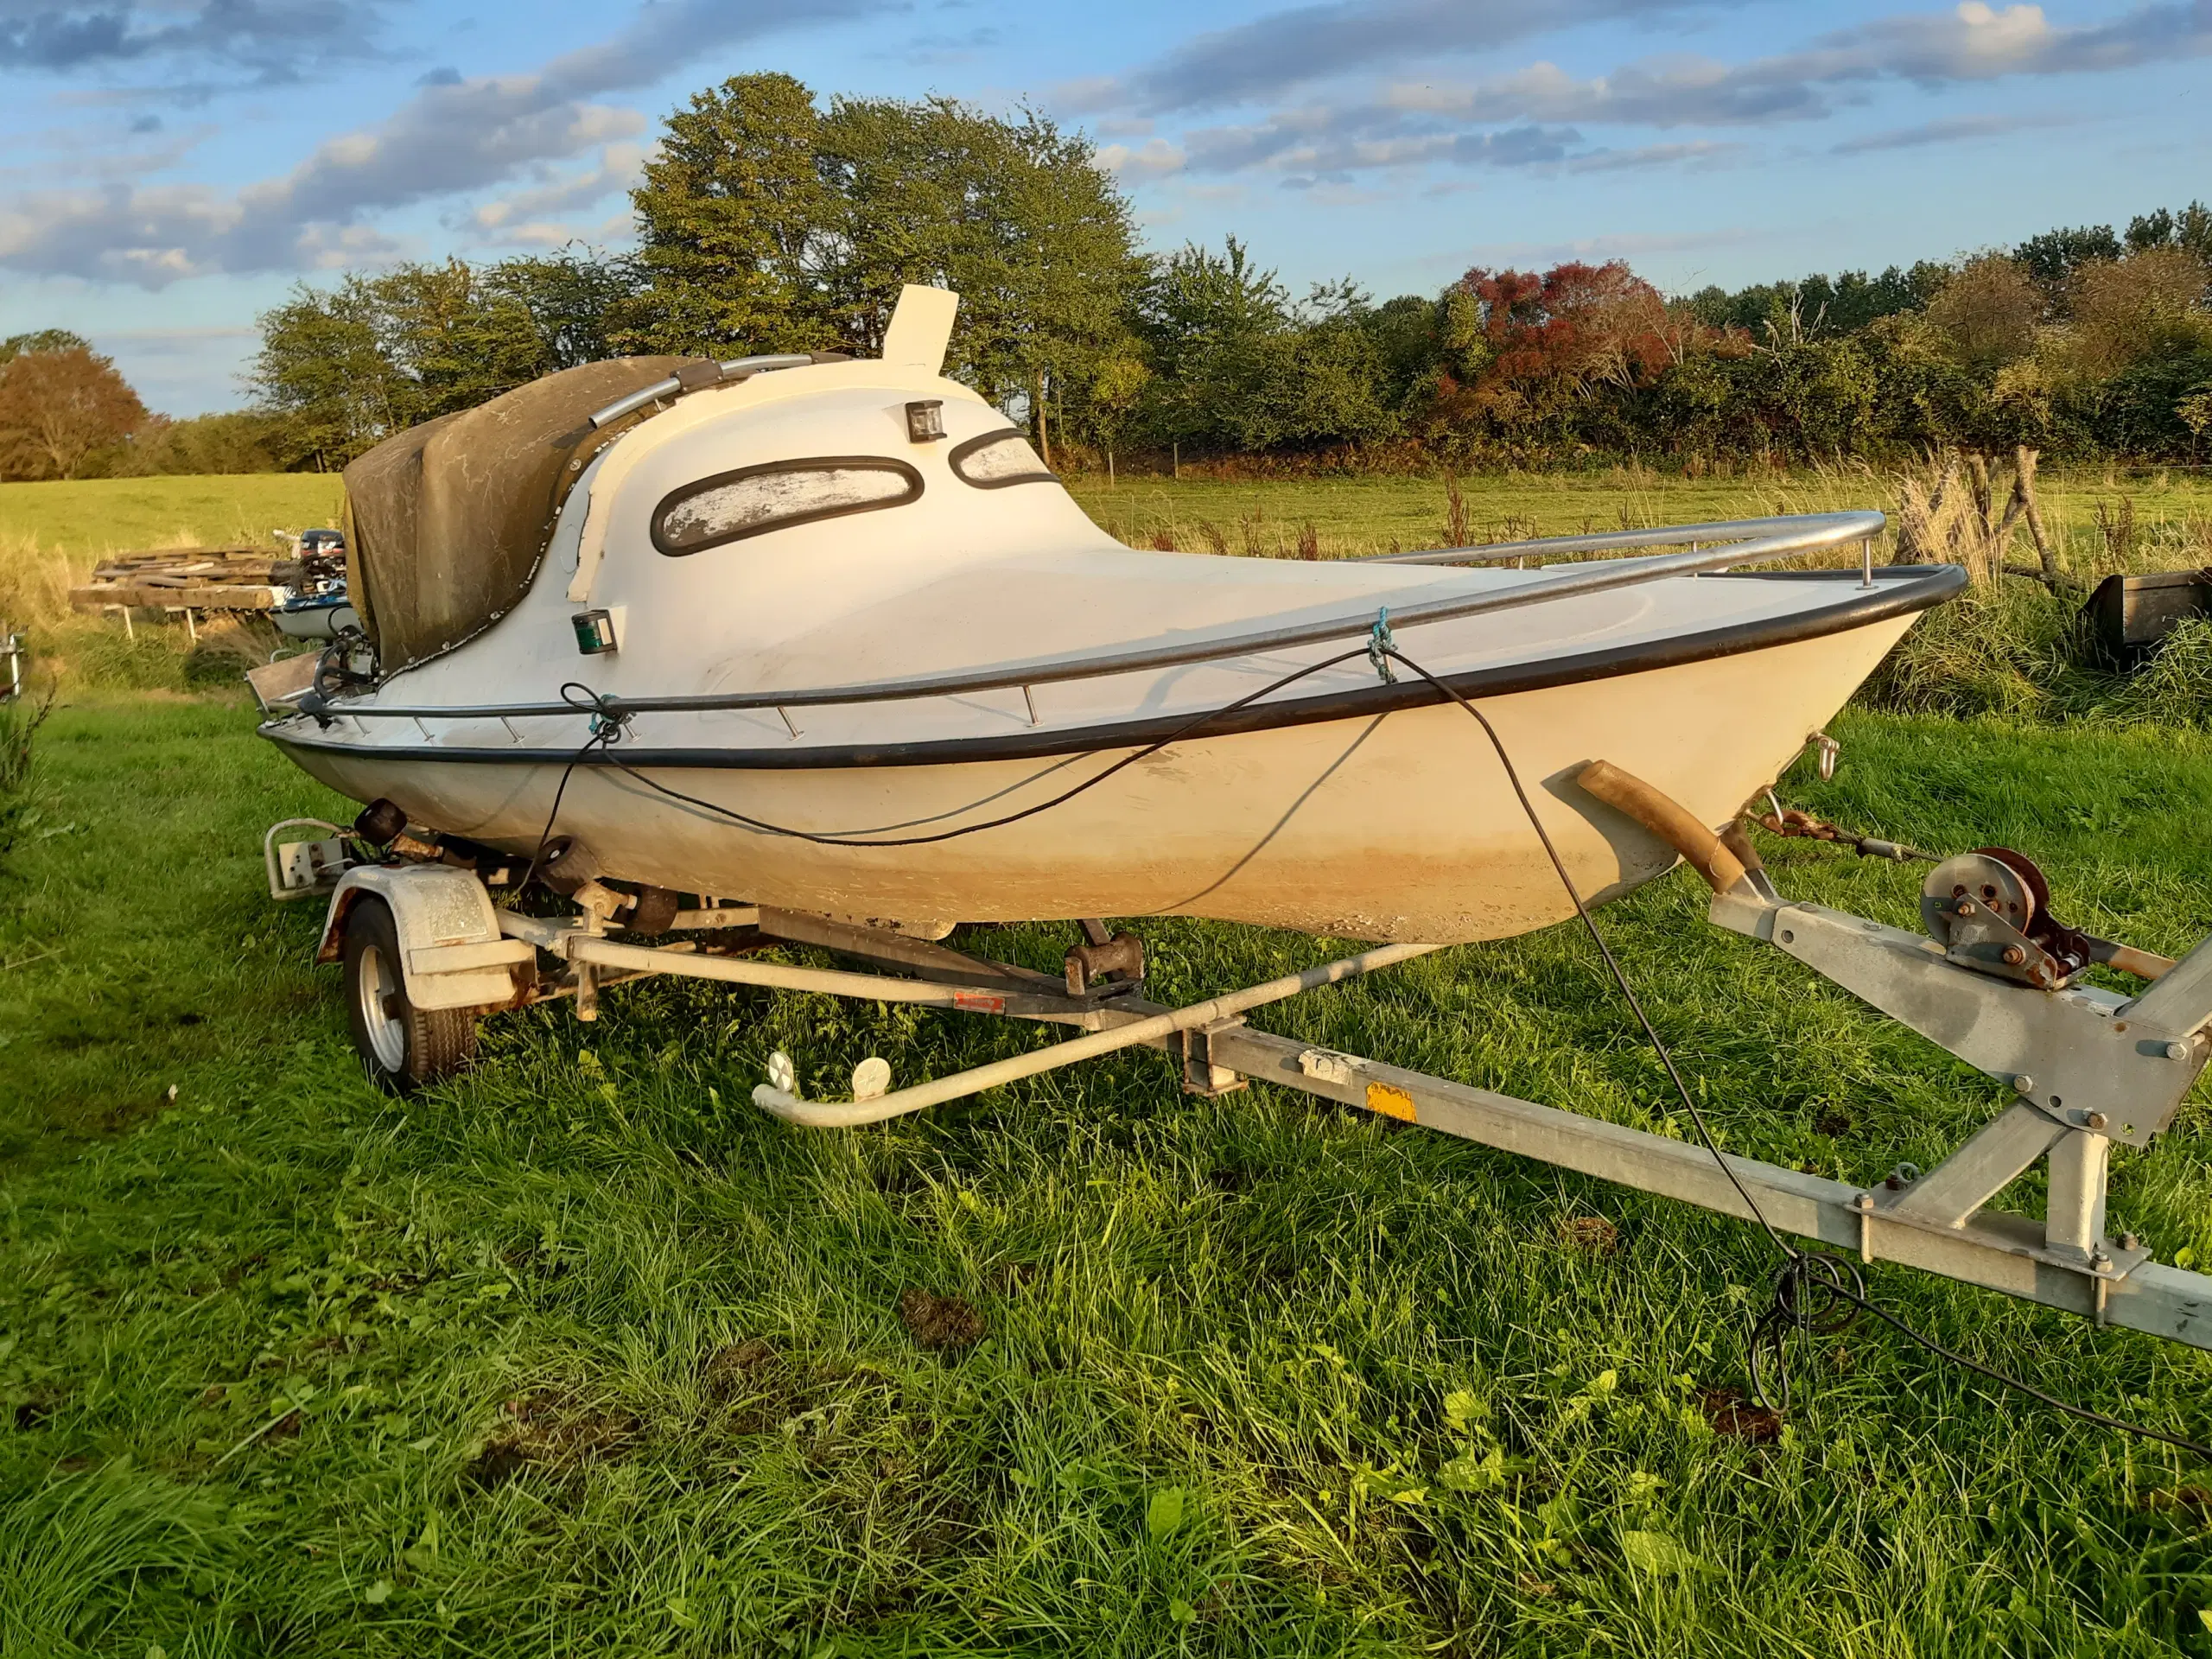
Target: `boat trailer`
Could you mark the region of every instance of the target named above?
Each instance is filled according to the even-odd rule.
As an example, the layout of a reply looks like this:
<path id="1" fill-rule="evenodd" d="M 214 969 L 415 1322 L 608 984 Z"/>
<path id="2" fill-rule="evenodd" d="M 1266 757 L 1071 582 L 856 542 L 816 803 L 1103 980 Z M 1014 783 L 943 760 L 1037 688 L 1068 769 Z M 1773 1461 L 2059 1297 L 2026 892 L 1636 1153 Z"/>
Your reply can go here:
<path id="1" fill-rule="evenodd" d="M 1709 921 L 1790 956 L 2012 1090 L 2013 1102 L 1935 1167 L 1862 1187 L 1252 1029 L 1252 1010 L 1444 948 L 1388 944 L 1179 1008 L 1145 999 L 1141 944 L 1090 921 L 1058 978 L 881 926 L 703 896 L 690 909 L 665 889 L 629 893 L 589 880 L 567 895 L 574 914 L 547 918 L 494 905 L 493 889 L 517 884 L 524 861 L 404 826 L 388 803 L 368 808 L 353 832 L 383 849 L 380 862 L 360 861 L 340 825 L 290 819 L 264 839 L 272 897 L 330 896 L 319 961 L 345 961 L 355 1040 L 373 1076 L 401 1090 L 429 1082 L 467 1062 L 480 1014 L 565 996 L 591 1021 L 606 986 L 660 973 L 1072 1027 L 1069 1040 L 895 1090 L 883 1059 L 863 1060 L 845 1102 L 802 1098 L 789 1058 L 774 1054 L 753 1103 L 785 1122 L 811 1128 L 863 1126 L 1141 1044 L 1168 1052 L 1188 1092 L 1214 1097 L 1261 1081 L 1747 1220 L 1877 1261 L 1892 1262 L 2197 1347 L 2212 1348 L 2212 1278 L 2157 1263 L 2141 1239 L 2106 1233 L 2107 1169 L 2113 1144 L 2145 1148 L 2164 1131 L 2212 1052 L 2212 939 L 2177 962 L 2072 931 L 2051 917 L 2042 874 L 2021 855 L 1991 849 L 1942 861 L 1923 885 L 1921 933 L 1781 896 L 1738 824 L 1718 836 L 1672 800 L 1607 762 L 1592 761 L 1573 778 L 1586 795 L 1671 844 L 1713 888 Z M 2050 1198 L 2042 1220 L 1984 1208 L 2007 1184 L 2047 1158 Z M 862 973 L 766 962 L 751 953 L 776 943 L 816 947 L 866 967 Z M 2133 997 L 2079 982 L 2093 962 L 2149 981 Z M 277 843 L 277 834 L 299 824 L 329 831 L 322 840 Z M 615 933 L 697 936 L 645 944 Z"/>

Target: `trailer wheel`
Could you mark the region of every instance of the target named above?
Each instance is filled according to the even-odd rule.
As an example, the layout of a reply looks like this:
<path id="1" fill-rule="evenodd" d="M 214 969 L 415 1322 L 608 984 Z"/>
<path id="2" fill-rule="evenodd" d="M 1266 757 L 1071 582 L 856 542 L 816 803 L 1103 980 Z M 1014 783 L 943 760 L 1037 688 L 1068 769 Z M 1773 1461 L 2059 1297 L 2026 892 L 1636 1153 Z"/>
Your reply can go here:
<path id="1" fill-rule="evenodd" d="M 405 1096 L 459 1071 L 474 1057 L 479 1014 L 474 1008 L 420 1009 L 406 995 L 397 928 L 389 906 L 381 899 L 364 893 L 347 912 L 343 944 L 344 977 L 352 1038 L 372 1080 L 391 1092 Z"/>

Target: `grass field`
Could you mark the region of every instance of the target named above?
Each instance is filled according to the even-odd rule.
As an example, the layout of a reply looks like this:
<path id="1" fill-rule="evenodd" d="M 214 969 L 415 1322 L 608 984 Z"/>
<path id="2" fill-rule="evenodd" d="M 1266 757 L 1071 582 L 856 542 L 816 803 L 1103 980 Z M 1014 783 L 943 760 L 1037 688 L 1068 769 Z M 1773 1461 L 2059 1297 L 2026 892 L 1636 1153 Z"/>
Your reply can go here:
<path id="1" fill-rule="evenodd" d="M 232 695 L 76 683 L 41 736 L 31 816 L 0 875 L 0 1654 L 108 1655 L 1358 1653 L 1904 1656 L 2212 1654 L 2212 1469 L 2045 1414 L 1866 1327 L 1796 1354 L 1799 1401 L 1785 1424 L 1745 1402 L 1743 1336 L 1774 1266 L 1750 1228 L 1262 1086 L 1211 1103 L 1181 1095 L 1165 1058 L 1140 1051 L 847 1135 L 785 1130 L 747 1103 L 777 1047 L 818 1088 L 873 1052 L 912 1081 L 1046 1039 L 996 1022 L 670 982 L 617 988 L 591 1028 L 559 1004 L 494 1021 L 474 1072 L 414 1103 L 374 1094 L 353 1065 L 331 969 L 310 965 L 317 914 L 265 898 L 257 837 L 276 817 L 343 809 L 257 741 Z M 2069 920 L 2165 951 L 2212 930 L 2212 734 L 1855 714 L 1835 780 L 1789 779 L 1787 798 L 1858 827 L 1944 849 L 2002 841 L 2042 860 Z M 1731 1147 L 1859 1181 L 1937 1158 L 1999 1103 L 1993 1087 L 1776 955 L 1701 925 L 1700 891 L 1681 872 L 1604 912 L 1605 925 Z M 1267 1028 L 1677 1135 L 1662 1077 L 1580 936 L 1562 930 L 1451 952 L 1257 1015 Z M 2212 1357 L 1879 1267 L 1876 1294 L 1942 1340 L 2088 1402 L 2204 1439 Z M 2163 1260 L 2212 1264 L 2212 1135 L 2196 1097 L 2158 1150 L 2116 1159 L 2113 1224 L 2146 1234 Z M 1146 922 L 1160 998 L 1179 1001 L 1323 958 L 1327 943 L 1195 924 Z M 1793 842 L 1767 847 L 1786 892 L 1913 925 L 1916 878 Z M 978 931 L 955 941 L 1051 969 L 1068 939 L 1046 928 Z M 2000 1202 L 2033 1211 L 2031 1177 Z"/>
<path id="2" fill-rule="evenodd" d="M 40 824 L 18 850 L 0 926 L 0 1063 L 10 1084 L 1 1217 L 0 1641 L 11 1654 L 1101 1653 L 2152 1654 L 2208 1650 L 2207 1470 L 2036 1411 L 1870 1330 L 1799 1356 L 1802 1403 L 1784 1426 L 1743 1406 L 1743 1329 L 1772 1265 L 1748 1228 L 1263 1088 L 1207 1103 L 1182 1096 L 1160 1057 L 1124 1056 L 872 1131 L 813 1135 L 778 1128 L 745 1103 L 774 1046 L 819 1083 L 873 1052 L 912 1079 L 1042 1039 L 994 1023 L 671 982 L 619 989 L 588 1031 L 560 1006 L 497 1021 L 475 1073 L 412 1103 L 373 1094 L 347 1051 L 333 971 L 308 965 L 316 915 L 261 893 L 256 832 L 276 815 L 335 805 L 251 736 L 248 715 L 222 702 L 98 699 L 60 715 L 45 736 Z M 1861 715 L 1844 723 L 1845 771 L 1792 796 L 1856 823 L 1939 848 L 1999 837 L 2046 860 L 2066 915 L 2169 950 L 2212 924 L 2212 741 L 2147 733 L 2091 739 Z M 1694 885 L 1679 874 L 1606 913 L 1608 926 L 1732 1147 L 1861 1179 L 1936 1156 L 1995 1106 L 1993 1089 L 1770 954 L 1703 928 Z M 1269 1027 L 1652 1128 L 1672 1121 L 1657 1071 L 1573 931 L 1439 957 L 1268 1013 Z M 1877 1293 L 1948 1342 L 2105 1406 L 2202 1435 L 2212 1358 L 1881 1268 Z M 2120 1159 L 2114 1207 L 2168 1258 L 2212 1260 L 2212 1147 L 2197 1103 L 2155 1154 Z M 1320 958 L 1319 941 L 1149 924 L 1165 998 L 1179 1000 Z M 1774 859 L 1789 891 L 1909 921 L 1912 877 L 1789 843 Z M 899 1317 L 910 1291 L 958 1299 L 981 1319 L 980 1341 L 923 1348 Z M 1049 967 L 1065 940 L 1015 929 L 967 941 Z"/>
<path id="3" fill-rule="evenodd" d="M 1071 487 L 1093 517 L 1125 540 L 1141 543 L 1162 532 L 1183 550 L 1295 555 L 1301 527 L 1311 524 L 1322 557 L 1448 545 L 1446 486 L 1438 478 L 1386 477 L 1240 481 L 1126 478 L 1110 486 L 1099 475 L 1083 475 Z M 1480 474 L 1459 480 L 1472 542 L 1807 512 L 1894 507 L 1897 482 L 1886 473 L 1856 467 L 1734 478 L 1692 480 L 1644 469 L 1617 467 L 1585 473 Z M 2212 474 L 2168 470 L 2127 473 L 2053 469 L 2044 475 L 2040 493 L 2055 535 L 2086 551 L 2095 541 L 2098 504 L 2113 512 L 2126 499 L 2142 536 L 2154 537 L 2160 526 L 2212 528 Z"/>
<path id="4" fill-rule="evenodd" d="M 29 542 L 51 550 L 83 556 L 174 544 L 275 546 L 270 531 L 334 524 L 340 499 L 339 480 L 331 474 L 288 474 L 152 478 L 0 484 L 0 542 Z"/>

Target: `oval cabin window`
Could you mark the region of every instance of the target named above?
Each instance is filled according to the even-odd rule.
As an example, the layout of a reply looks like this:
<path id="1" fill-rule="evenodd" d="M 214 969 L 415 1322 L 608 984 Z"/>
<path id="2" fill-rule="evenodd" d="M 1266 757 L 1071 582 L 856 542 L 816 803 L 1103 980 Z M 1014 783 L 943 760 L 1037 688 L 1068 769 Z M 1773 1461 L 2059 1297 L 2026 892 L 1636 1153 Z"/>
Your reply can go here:
<path id="1" fill-rule="evenodd" d="M 671 493 L 658 507 L 651 524 L 652 541 L 663 555 L 680 557 L 744 538 L 817 520 L 902 505 L 919 498 L 924 484 L 918 471 L 903 461 L 875 457 L 828 457 L 756 465 L 712 476 Z"/>
<path id="2" fill-rule="evenodd" d="M 951 450 L 947 459 L 955 474 L 971 486 L 982 488 L 995 488 L 1027 482 L 1058 482 L 1055 474 L 1046 467 L 1020 433 L 1009 428 L 964 441 Z"/>

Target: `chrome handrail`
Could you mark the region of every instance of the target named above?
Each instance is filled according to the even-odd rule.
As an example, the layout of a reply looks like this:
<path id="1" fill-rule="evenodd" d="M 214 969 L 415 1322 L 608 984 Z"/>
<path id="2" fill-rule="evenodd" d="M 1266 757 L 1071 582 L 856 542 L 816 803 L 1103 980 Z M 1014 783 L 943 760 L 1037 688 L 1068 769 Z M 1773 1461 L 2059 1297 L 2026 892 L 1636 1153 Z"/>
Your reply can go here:
<path id="1" fill-rule="evenodd" d="M 1358 563 L 1425 563 L 1453 564 L 1497 562 L 1540 555 L 1732 540 L 1782 533 L 1791 525 L 1836 518 L 1872 518 L 1878 531 L 1886 523 L 1885 515 L 1870 511 L 1858 513 L 1785 515 L 1645 529 L 1591 532 L 1467 547 L 1379 555 L 1346 562 Z M 1843 543 L 1863 538 L 1854 533 L 1842 537 Z"/>
<path id="2" fill-rule="evenodd" d="M 820 361 L 844 360 L 842 353 L 796 353 L 760 354 L 720 363 L 718 376 L 709 385 L 744 379 L 757 372 L 809 365 Z M 588 425 L 596 430 L 653 402 L 687 389 L 687 383 L 682 375 L 671 375 L 621 397 L 588 416 Z M 692 389 L 703 389 L 696 383 L 692 383 Z"/>
<path id="3" fill-rule="evenodd" d="M 1771 559 L 1795 556 L 1870 540 L 1886 527 L 1885 514 L 1870 510 L 1713 523 L 1653 531 L 1608 532 L 1382 557 L 1382 563 L 1472 563 L 1547 552 L 1697 543 L 1735 535 L 1747 539 L 1673 556 L 1589 563 L 1544 578 L 1485 592 L 1389 608 L 1387 620 L 1393 630 L 1588 594 L 1678 575 L 1706 574 Z M 1197 640 L 1090 658 L 1039 659 L 1029 663 L 906 679 L 781 691 L 630 698 L 602 694 L 596 706 L 601 712 L 647 713 L 789 709 L 917 699 L 1093 678 L 1251 655 L 1370 634 L 1379 621 L 1375 611 L 1210 640 Z M 591 711 L 563 702 L 449 709 L 324 703 L 302 711 L 316 717 L 492 719 L 572 716 Z"/>

